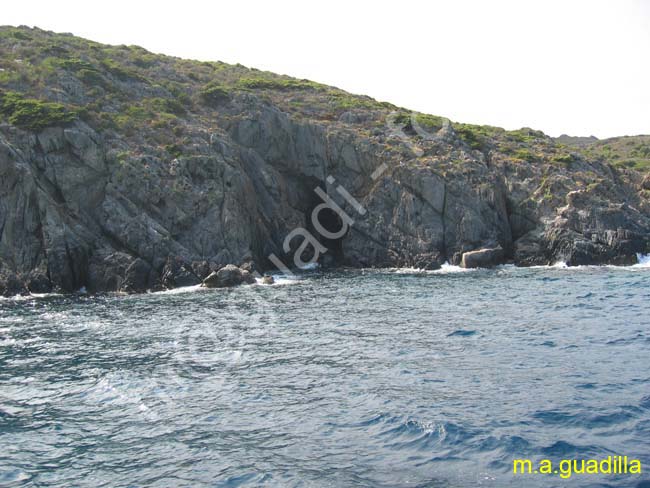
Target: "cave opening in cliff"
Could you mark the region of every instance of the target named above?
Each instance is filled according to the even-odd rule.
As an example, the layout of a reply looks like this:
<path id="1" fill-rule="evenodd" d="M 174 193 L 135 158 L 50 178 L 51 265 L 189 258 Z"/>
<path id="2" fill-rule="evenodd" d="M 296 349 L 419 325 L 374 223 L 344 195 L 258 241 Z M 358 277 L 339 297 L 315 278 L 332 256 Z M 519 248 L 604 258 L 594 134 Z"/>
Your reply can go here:
<path id="1" fill-rule="evenodd" d="M 320 256 L 319 263 L 324 266 L 334 266 L 343 263 L 343 240 L 347 234 L 344 230 L 345 223 L 339 214 L 333 209 L 323 205 L 323 201 L 319 198 L 313 200 L 306 215 L 307 228 L 327 250 Z M 326 231 L 324 236 L 319 230 L 319 226 Z M 337 237 L 331 239 L 331 235 L 336 235 Z"/>

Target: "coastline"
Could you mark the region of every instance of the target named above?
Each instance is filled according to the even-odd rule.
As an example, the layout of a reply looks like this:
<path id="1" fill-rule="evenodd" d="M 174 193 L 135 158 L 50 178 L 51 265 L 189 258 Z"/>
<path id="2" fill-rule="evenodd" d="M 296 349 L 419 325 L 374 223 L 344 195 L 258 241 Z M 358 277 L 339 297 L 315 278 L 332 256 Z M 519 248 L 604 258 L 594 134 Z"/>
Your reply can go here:
<path id="1" fill-rule="evenodd" d="M 298 270 L 293 276 L 288 276 L 282 273 L 269 274 L 276 280 L 274 284 L 265 284 L 258 278 L 254 284 L 243 284 L 232 287 L 220 288 L 216 290 L 232 290 L 241 287 L 266 287 L 285 286 L 300 283 L 302 276 L 309 277 L 311 272 L 328 273 L 355 271 L 363 274 L 367 273 L 417 275 L 426 275 L 435 276 L 464 273 L 511 271 L 536 270 L 559 270 L 570 272 L 597 270 L 608 270 L 635 271 L 650 270 L 650 254 L 648 255 L 638 255 L 636 264 L 626 265 L 614 265 L 610 264 L 569 266 L 563 262 L 558 262 L 552 265 L 517 266 L 513 264 L 503 264 L 487 268 L 466 268 L 445 263 L 439 269 L 429 270 L 422 268 L 403 267 L 369 268 L 357 268 L 343 267 L 323 269 L 317 266 L 309 269 Z M 101 292 L 92 294 L 80 289 L 76 292 L 31 294 L 8 296 L 0 296 L 0 301 L 25 301 L 35 299 L 45 299 L 53 297 L 67 297 L 82 296 L 86 297 L 103 296 L 127 296 L 156 294 L 165 295 L 172 295 L 197 292 L 207 292 L 214 291 L 214 289 L 204 287 L 199 284 L 159 290 L 148 290 L 134 293 L 120 292 Z"/>

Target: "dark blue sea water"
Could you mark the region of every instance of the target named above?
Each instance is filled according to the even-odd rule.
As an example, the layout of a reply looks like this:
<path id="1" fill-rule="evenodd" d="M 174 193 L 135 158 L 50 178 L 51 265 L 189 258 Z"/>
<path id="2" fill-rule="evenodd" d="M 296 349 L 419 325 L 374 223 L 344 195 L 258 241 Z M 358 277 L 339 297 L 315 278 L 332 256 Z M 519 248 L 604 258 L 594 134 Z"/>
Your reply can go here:
<path id="1" fill-rule="evenodd" d="M 0 300 L 0 486 L 185 487 L 221 486 L 524 487 L 581 486 L 643 487 L 650 467 L 650 267 L 632 267 L 500 269 L 463 272 L 448 267 L 439 272 L 383 271 L 310 272 L 272 286 L 247 286 L 229 290 L 185 290 L 132 296 L 70 297 L 56 296 Z M 511 471 L 513 458 L 600 458 L 618 454 L 642 460 L 642 476 L 514 476 Z"/>

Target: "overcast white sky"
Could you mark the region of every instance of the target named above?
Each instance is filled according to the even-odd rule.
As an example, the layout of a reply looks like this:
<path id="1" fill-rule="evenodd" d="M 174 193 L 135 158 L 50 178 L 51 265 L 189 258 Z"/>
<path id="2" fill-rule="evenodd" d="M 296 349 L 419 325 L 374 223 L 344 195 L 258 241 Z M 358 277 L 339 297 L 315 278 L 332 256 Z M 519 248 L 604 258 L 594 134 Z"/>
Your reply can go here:
<path id="1" fill-rule="evenodd" d="M 97 41 L 114 44 L 137 44 L 155 52 L 204 60 L 221 60 L 322 82 L 419 111 L 445 116 L 458 121 L 496 125 L 511 129 L 529 126 L 555 136 L 565 133 L 603 137 L 650 133 L 650 0 L 532 0 L 376 1 L 330 0 L 321 2 L 297 1 L 134 1 L 115 0 L 95 3 L 88 0 L 3 1 L 0 11 L 0 24 L 37 26 L 52 31 L 68 32 Z"/>

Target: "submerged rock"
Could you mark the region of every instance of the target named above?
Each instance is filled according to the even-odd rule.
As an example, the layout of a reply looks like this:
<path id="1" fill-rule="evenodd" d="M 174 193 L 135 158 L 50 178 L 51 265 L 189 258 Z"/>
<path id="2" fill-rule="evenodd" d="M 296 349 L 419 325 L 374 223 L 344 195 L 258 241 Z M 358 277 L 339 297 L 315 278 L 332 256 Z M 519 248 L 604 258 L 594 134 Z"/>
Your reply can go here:
<path id="1" fill-rule="evenodd" d="M 262 284 L 269 285 L 274 284 L 275 282 L 273 276 L 267 275 L 262 277 Z"/>

